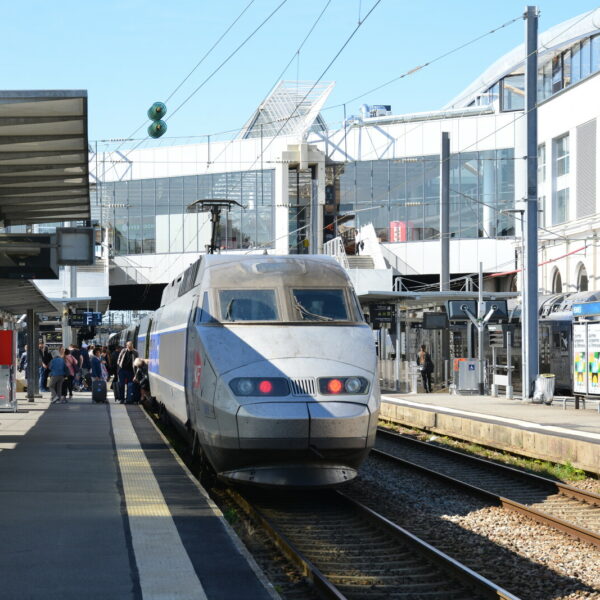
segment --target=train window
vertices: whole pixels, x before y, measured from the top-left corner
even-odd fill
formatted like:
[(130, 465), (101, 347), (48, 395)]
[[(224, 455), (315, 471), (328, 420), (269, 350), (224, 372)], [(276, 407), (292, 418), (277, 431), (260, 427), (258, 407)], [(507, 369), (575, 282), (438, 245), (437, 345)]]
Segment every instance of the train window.
[(293, 299), (293, 306), (295, 314), (300, 320), (319, 321), (350, 321), (343, 289), (292, 289)]
[(207, 323), (215, 323), (216, 319), (212, 315), (210, 312), (208, 293), (204, 292), (203, 296), (202, 307), (198, 306), (196, 309), (195, 317), (194, 321), (196, 325)]
[(219, 296), (221, 311), (221, 321), (273, 321), (278, 320), (278, 313), (276, 305), (275, 294), (274, 290), (248, 290), (239, 289), (235, 290), (219, 290)]

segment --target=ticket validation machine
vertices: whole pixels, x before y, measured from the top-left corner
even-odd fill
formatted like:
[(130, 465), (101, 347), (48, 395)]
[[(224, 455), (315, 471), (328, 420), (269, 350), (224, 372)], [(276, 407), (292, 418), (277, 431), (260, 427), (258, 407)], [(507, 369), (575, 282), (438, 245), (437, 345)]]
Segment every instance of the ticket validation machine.
[(8, 411), (17, 412), (16, 384), (16, 336), (14, 330), (0, 330), (0, 411)]

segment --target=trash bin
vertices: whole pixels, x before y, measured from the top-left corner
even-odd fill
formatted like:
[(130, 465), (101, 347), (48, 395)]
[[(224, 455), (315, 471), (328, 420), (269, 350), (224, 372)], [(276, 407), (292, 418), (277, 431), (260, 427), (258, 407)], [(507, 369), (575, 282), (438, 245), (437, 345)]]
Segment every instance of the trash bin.
[(546, 374), (539, 374), (536, 379), (533, 401), (537, 403), (544, 403), (548, 405), (552, 403), (554, 394), (555, 384), (555, 374), (544, 373)]

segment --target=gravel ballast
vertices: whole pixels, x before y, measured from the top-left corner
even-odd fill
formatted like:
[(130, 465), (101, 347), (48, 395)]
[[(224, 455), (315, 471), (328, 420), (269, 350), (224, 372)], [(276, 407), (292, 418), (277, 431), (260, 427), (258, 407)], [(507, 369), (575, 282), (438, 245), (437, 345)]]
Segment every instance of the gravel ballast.
[(551, 599), (555, 600), (600, 599), (600, 549), (574, 539), (553, 529), (530, 520), (525, 517), (485, 503), (438, 481), (431, 480), (411, 470), (397, 467), (371, 456), (362, 467), (359, 478), (344, 488), (345, 492), (449, 554), (464, 564), (525, 600)]

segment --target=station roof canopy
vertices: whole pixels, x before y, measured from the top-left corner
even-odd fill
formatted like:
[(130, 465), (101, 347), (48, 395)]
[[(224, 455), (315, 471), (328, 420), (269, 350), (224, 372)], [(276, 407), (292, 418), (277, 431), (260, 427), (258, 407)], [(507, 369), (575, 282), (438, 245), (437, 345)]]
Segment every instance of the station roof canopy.
[(56, 90), (52, 91), (0, 91), (0, 226), (49, 223), (90, 219), (90, 203), (88, 173), (87, 92), (83, 90)]
[(22, 315), (26, 310), (30, 309), (40, 313), (56, 313), (58, 310), (35, 284), (34, 282), (26, 280), (20, 280), (0, 279), (0, 310), (15, 315)]

